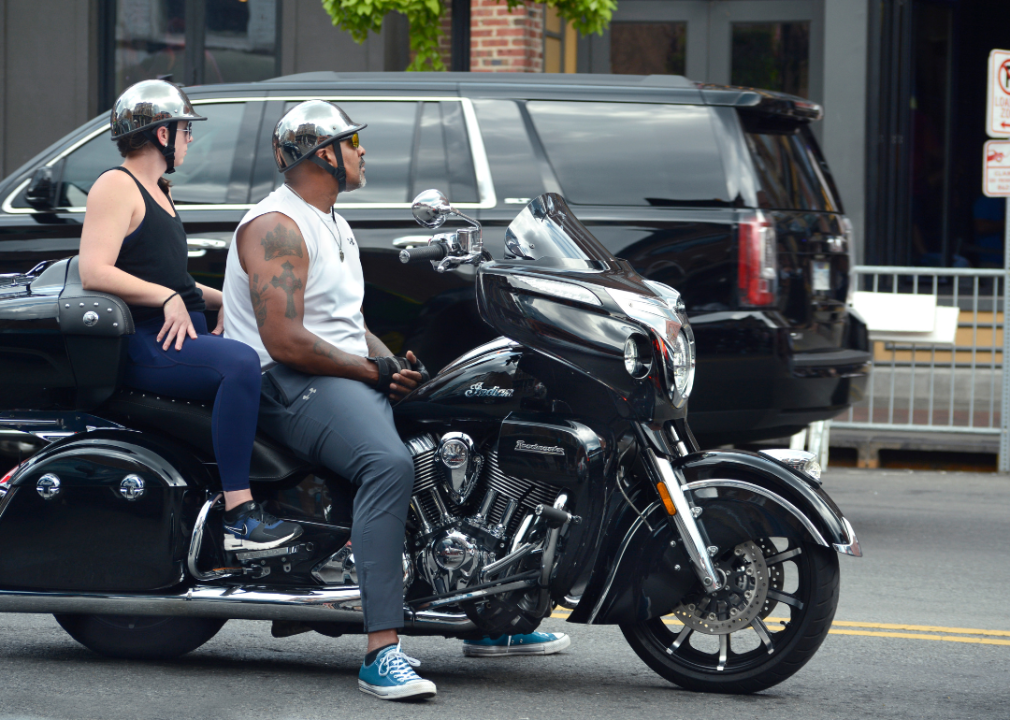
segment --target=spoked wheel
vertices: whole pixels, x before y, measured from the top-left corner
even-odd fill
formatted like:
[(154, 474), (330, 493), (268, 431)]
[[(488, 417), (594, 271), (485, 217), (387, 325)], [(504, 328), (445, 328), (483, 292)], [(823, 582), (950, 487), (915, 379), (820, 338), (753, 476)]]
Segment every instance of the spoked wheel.
[(828, 633), (839, 598), (839, 574), (837, 553), (812, 543), (783, 538), (766, 538), (741, 543), (716, 559), (716, 567), (726, 578), (726, 588), (710, 596), (702, 591), (690, 597), (668, 617), (621, 625), (622, 632), (638, 656), (661, 676), (689, 690), (724, 693), (750, 693), (766, 689), (790, 677), (812, 657)]
[(154, 660), (172, 659), (196, 649), (211, 639), (225, 623), (223, 619), (209, 618), (57, 614), (55, 619), (73, 638), (94, 652), (110, 657), (127, 659)]

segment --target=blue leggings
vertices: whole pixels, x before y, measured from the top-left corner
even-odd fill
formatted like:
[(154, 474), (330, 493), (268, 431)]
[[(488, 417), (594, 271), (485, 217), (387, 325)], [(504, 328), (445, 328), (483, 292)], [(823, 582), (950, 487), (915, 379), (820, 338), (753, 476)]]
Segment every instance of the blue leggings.
[(261, 387), (261, 370), (257, 352), (244, 343), (210, 334), (203, 313), (190, 312), (198, 339), (186, 338), (180, 351), (175, 350), (174, 342), (166, 352), (155, 339), (165, 321), (159, 318), (138, 324), (134, 335), (129, 339), (129, 355), (131, 362), (127, 364), (125, 381), (128, 386), (168, 396), (200, 401), (213, 401), (212, 438), (223, 489), (229, 491), (248, 489), (251, 452), (256, 431)]

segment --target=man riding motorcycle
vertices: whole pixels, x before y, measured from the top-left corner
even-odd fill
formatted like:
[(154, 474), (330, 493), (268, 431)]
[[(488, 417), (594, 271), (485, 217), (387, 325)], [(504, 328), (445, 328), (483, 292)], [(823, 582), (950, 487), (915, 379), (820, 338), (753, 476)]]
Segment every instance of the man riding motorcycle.
[[(285, 114), (274, 130), (275, 160), (286, 182), (247, 214), (238, 227), (227, 259), (225, 329), (228, 337), (246, 342), (258, 351), (265, 372), (260, 426), (302, 457), (352, 480), (359, 489), (355, 498), (352, 536), (368, 634), (368, 652), (359, 677), (359, 689), (385, 699), (434, 696), (436, 688), (411, 670), (418, 663), (400, 652), (397, 629), (402, 627), (402, 539), (414, 478), (412, 458), (398, 440), (390, 404), (428, 379), (428, 372), (411, 351), (398, 358), (366, 327), (361, 310), (364, 287), (359, 251), (349, 225), (333, 208), (337, 195), (365, 186), (365, 149), (358, 143), (358, 132), (367, 126), (354, 123), (339, 107), (325, 101), (306, 101)], [(554, 653), (568, 645), (568, 636), (538, 633), (528, 636), (469, 642), (464, 650), (469, 656)]]

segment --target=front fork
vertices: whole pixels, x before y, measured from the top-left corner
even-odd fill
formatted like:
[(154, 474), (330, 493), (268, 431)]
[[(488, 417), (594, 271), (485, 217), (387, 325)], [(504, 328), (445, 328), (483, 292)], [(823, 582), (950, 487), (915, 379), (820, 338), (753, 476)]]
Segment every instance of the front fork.
[[(697, 520), (700, 510), (691, 503), (683, 488), (682, 476), (674, 470), (665, 452), (657, 452), (654, 446), (669, 447), (666, 439), (653, 428), (641, 427), (641, 439), (645, 442), (646, 450), (645, 454), (656, 488), (677, 531), (684, 543), (693, 568), (706, 591), (711, 593), (721, 589), (723, 585), (713, 563), (704, 529)], [(673, 452), (686, 452), (684, 444), (674, 435)]]

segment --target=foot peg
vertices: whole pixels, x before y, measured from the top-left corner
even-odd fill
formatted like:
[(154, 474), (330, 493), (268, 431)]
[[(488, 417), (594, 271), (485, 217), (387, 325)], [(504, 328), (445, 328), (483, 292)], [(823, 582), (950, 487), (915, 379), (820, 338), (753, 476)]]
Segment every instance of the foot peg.
[(542, 504), (536, 506), (534, 510), (534, 514), (539, 517), (543, 518), (548, 528), (559, 528), (570, 522), (577, 525), (581, 523), (582, 518), (571, 514), (561, 509)]

